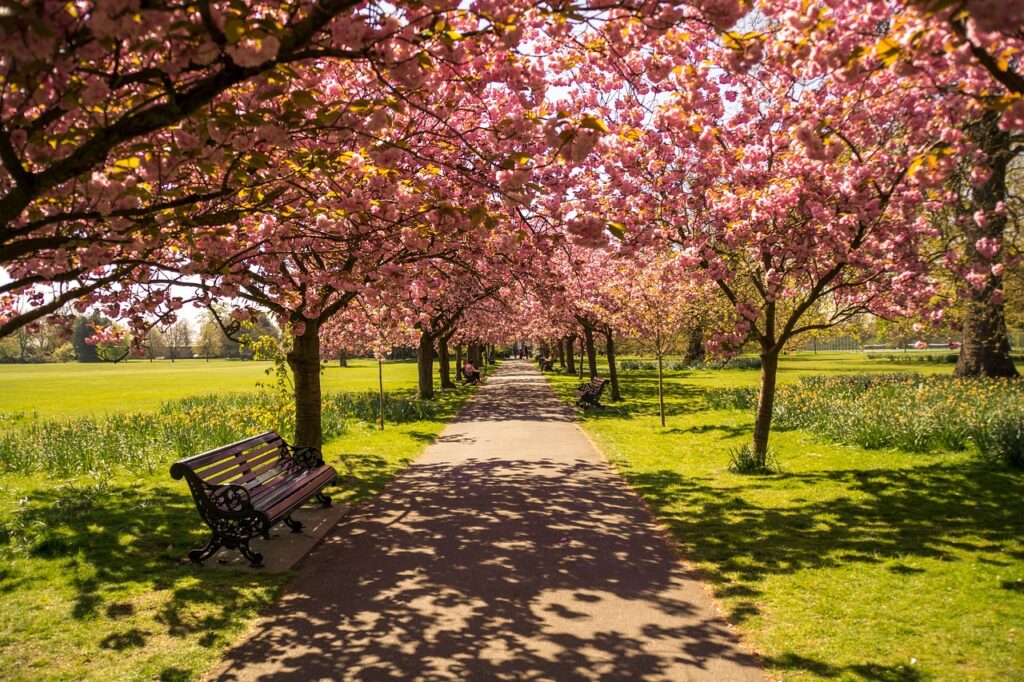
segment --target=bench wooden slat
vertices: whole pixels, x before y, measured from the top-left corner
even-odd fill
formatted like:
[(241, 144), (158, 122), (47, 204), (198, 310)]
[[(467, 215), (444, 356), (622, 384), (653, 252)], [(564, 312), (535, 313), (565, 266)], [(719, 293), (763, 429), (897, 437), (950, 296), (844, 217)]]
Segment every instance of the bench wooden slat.
[(268, 432), (261, 435), (241, 440), (229, 445), (211, 450), (179, 461), (177, 464), (182, 464), (192, 469), (202, 468), (206, 463), (221, 460), (227, 455), (232, 455), (272, 439), (281, 439), (279, 435), (274, 432)]
[(258, 447), (240, 452), (219, 461), (211, 463), (205, 467), (201, 468), (197, 467), (193, 469), (207, 481), (213, 483), (223, 482), (217, 479), (218, 475), (225, 471), (235, 469), (254, 459), (266, 454), (275, 455), (283, 446), (283, 441), (279, 442), (272, 442), (260, 445)]
[(280, 460), (282, 445), (272, 444), (262, 448), (251, 457), (240, 455), (225, 463), (221, 466), (213, 467), (197, 472), (210, 484), (219, 484), (227, 482), (240, 474), (267, 463)]
[(268, 508), (267, 513), (271, 519), (276, 519), (281, 518), (287, 514), (289, 510), (301, 505), (312, 496), (308, 492), (309, 487), (313, 485), (321, 487), (329, 482), (333, 479), (333, 475), (326, 472), (318, 472), (302, 487), (295, 487), (286, 495), (278, 498), (274, 505)]

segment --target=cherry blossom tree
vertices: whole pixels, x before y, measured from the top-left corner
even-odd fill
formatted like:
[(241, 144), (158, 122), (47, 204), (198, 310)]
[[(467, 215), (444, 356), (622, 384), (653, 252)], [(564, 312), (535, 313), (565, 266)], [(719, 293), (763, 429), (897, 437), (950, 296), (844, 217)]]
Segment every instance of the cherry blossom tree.
[(622, 261), (616, 276), (608, 281), (605, 290), (614, 302), (615, 325), (656, 357), (657, 367), (659, 411), (661, 427), (666, 425), (663, 379), (663, 361), (665, 356), (677, 348), (681, 336), (701, 313), (699, 301), (706, 292), (700, 291), (700, 281), (681, 270), (680, 265), (673, 256), (656, 253), (641, 253), (635, 258)]

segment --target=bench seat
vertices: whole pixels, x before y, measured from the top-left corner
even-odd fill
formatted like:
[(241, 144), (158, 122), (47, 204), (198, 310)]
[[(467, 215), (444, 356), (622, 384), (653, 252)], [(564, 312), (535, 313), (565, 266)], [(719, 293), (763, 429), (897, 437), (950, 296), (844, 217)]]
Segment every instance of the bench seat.
[(302, 524), (290, 517), (293, 512), (315, 496), (324, 506), (330, 506), (331, 500), (321, 491), (338, 476), (334, 468), (325, 464), (318, 448), (289, 446), (277, 432), (272, 431), (175, 462), (169, 471), (173, 479), (186, 479), (201, 518), (211, 529), (212, 537), (205, 547), (191, 550), (188, 555), (193, 562), (201, 563), (223, 547), (237, 549), (255, 566), (262, 566), (262, 555), (249, 549), (249, 541), (256, 537), (269, 538), (270, 528), (281, 520), (294, 532), (301, 532)]
[(594, 378), (588, 383), (584, 383), (579, 385), (575, 392), (576, 403), (578, 407), (585, 408), (590, 406), (601, 407), (600, 398), (607, 383), (608, 379), (599, 378)]

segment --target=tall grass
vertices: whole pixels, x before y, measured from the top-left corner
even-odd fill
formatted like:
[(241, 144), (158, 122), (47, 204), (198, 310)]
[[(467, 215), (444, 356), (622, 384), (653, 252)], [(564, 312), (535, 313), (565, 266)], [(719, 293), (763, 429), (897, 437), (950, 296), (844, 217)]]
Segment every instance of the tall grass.
[[(854, 444), (870, 449), (894, 447), (911, 452), (959, 451), (974, 445), (982, 456), (1014, 466), (1024, 466), (1024, 380), (965, 379), (940, 376), (924, 377), (914, 374), (894, 373), (802, 378), (800, 382), (778, 389), (773, 417), (776, 427), (807, 429), (842, 443)], [(754, 409), (758, 392), (754, 387), (711, 390), (707, 396), (709, 406), (716, 409)]]
[[(0, 415), (0, 472), (25, 474), (43, 472), (63, 476), (106, 471), (115, 465), (137, 471), (149, 471), (172, 460), (194, 454), (268, 430), (275, 430), (289, 439), (295, 430), (292, 404), (269, 392), (196, 396), (163, 403), (154, 413), (118, 413), (96, 418), (79, 418), (63, 420), (40, 420), (21, 415)], [(329, 393), (323, 397), (323, 427), (325, 441), (344, 432), (350, 422), (374, 422), (378, 417), (378, 393)], [(430, 405), (385, 393), (384, 409), (385, 420), (391, 423), (408, 422), (432, 417), (435, 409)]]

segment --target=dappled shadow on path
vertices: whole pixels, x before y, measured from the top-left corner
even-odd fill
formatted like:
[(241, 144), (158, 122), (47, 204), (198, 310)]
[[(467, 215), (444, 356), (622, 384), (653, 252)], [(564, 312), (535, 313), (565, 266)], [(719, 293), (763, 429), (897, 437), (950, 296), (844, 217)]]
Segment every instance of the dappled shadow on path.
[(362, 510), (307, 559), (299, 575), (256, 635), (229, 655), (220, 679), (240, 679), (266, 675), (279, 679), (345, 678), (350, 679), (681, 679), (683, 669), (714, 679), (757, 679), (759, 667), (751, 657), (738, 650), (726, 623), (682, 596), (695, 587), (635, 499), (603, 464), (581, 459), (515, 461), (476, 458), (453, 463), (413, 465), (384, 495)]
[(575, 420), (575, 410), (557, 400), (543, 376), (533, 367), (522, 362), (510, 361), (502, 366), (498, 373), (488, 378), (484, 387), (463, 409), (453, 421), (454, 426), (466, 422), (499, 421), (544, 422), (570, 422)]

